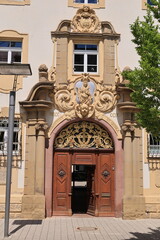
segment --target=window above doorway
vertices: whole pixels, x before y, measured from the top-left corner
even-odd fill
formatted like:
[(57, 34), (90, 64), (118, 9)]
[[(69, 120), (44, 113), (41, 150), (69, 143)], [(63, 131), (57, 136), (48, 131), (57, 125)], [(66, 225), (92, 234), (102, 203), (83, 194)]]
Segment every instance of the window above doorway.
[(98, 69), (97, 70), (98, 64), (97, 66), (98, 60), (98, 47), (97, 45), (89, 44), (74, 44), (74, 73), (97, 73)]
[(105, 8), (105, 0), (68, 0), (68, 6), (70, 7), (74, 7), (81, 8), (83, 3), (84, 4), (91, 6), (93, 8)]

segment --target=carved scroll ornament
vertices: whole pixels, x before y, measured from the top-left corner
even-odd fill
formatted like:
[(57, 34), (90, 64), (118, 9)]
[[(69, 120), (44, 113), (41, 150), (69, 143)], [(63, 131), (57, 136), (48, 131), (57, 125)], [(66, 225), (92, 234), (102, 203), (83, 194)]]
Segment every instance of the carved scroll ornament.
[(111, 138), (108, 133), (102, 128), (96, 124), (95, 123), (87, 122), (83, 122), (74, 123), (68, 126), (60, 132), (55, 141), (55, 148), (98, 148), (113, 149), (113, 143)]
[(71, 26), (73, 32), (88, 32), (92, 33), (95, 32), (95, 33), (100, 31), (100, 23), (98, 18), (95, 14), (95, 11), (88, 6), (84, 5), (83, 8), (79, 9), (74, 17), (72, 21)]
[(93, 116), (99, 112), (100, 113), (105, 113), (111, 111), (115, 106), (117, 102), (118, 96), (118, 95), (114, 86), (105, 86), (101, 83), (96, 82), (93, 78), (90, 77), (89, 74), (82, 74), (82, 76), (77, 78), (74, 82), (70, 81), (68, 85), (62, 86), (56, 86), (54, 91), (55, 92), (50, 94), (50, 97), (52, 97), (55, 105), (55, 108), (61, 112), (64, 112), (70, 119), (75, 117), (84, 118), (88, 118)]

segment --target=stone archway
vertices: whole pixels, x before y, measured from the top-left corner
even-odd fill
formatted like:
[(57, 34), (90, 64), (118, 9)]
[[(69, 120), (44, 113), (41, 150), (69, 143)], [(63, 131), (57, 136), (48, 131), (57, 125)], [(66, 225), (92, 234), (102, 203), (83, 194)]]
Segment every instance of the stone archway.
[[(122, 212), (122, 204), (123, 184), (123, 165), (122, 156), (123, 152), (121, 146), (121, 140), (118, 140), (116, 135), (114, 131), (109, 124), (105, 122), (102, 120), (98, 122), (94, 120), (91, 121), (101, 126), (108, 131), (114, 142), (115, 154), (115, 168), (116, 170), (114, 178), (115, 183), (114, 188), (114, 214), (112, 215), (118, 216), (116, 217), (121, 216)], [(69, 122), (65, 120), (52, 131), (51, 138), (49, 139), (49, 143), (48, 148), (46, 152), (46, 160), (45, 177), (46, 175), (45, 182), (45, 188), (46, 208), (46, 215), (47, 217), (52, 216), (53, 212), (53, 203), (52, 199), (53, 195), (53, 190), (52, 181), (54, 177), (53, 170), (53, 161), (54, 163), (53, 155), (54, 157), (53, 146), (54, 142), (57, 135), (66, 125), (69, 125)], [(66, 215), (72, 214), (71, 213), (70, 209)], [(70, 124), (74, 122), (76, 121), (71, 121)], [(63, 213), (61, 214), (57, 214), (59, 215), (63, 215)], [(74, 154), (76, 154), (75, 151)], [(54, 214), (56, 214), (55, 211)]]

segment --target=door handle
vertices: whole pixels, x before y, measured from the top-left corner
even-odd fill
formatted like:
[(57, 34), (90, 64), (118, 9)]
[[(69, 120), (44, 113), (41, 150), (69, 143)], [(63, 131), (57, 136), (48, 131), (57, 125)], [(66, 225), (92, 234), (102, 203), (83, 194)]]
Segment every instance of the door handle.
[(72, 196), (72, 193), (68, 193), (69, 196)]

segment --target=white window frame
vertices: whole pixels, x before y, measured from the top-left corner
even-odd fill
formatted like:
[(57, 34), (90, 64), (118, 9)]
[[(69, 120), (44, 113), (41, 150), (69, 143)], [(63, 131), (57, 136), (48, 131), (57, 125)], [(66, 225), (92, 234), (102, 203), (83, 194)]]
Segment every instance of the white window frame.
[(75, 3), (80, 4), (98, 4), (99, 2), (99, 0), (96, 1), (98, 2), (94, 3), (95, 2), (91, 3), (88, 3), (88, 0), (84, 0), (84, 3), (78, 2), (75, 1), (77, 0), (74, 0)]
[(151, 157), (156, 157), (160, 158), (160, 140), (156, 139), (157, 138), (151, 135), (153, 134), (148, 134), (148, 156)]
[[(8, 133), (8, 118), (0, 118), (0, 132), (4, 132), (4, 138), (2, 142), (0, 142), (0, 155), (7, 155), (7, 149)], [(15, 150), (13, 146), (13, 150), (12, 154), (15, 155), (20, 155), (20, 144), (21, 146), (20, 141), (20, 124), (19, 119), (15, 119), (14, 123), (15, 122), (18, 123), (18, 126), (14, 126), (14, 133), (18, 133), (18, 141), (14, 142), (13, 143), (14, 147), (15, 145)], [(4, 126), (1, 126), (2, 121)]]
[[(11, 63), (15, 63), (11, 61), (12, 59), (12, 52), (20, 52), (21, 54), (21, 62), (14, 62), (17, 63), (21, 63), (22, 61), (22, 47), (0, 47), (0, 52), (8, 52), (8, 57), (7, 62), (1, 61), (0, 62), (1, 63), (6, 63), (10, 64)], [(9, 43), (14, 42), (19, 42), (23, 43), (20, 41), (16, 41), (8, 40), (10, 41), (6, 40), (0, 40), (0, 41), (5, 42), (11, 42)]]
[[(73, 59), (73, 63), (74, 67), (73, 68), (74, 74), (84, 73), (97, 74), (98, 74), (98, 45), (96, 44), (86, 43), (88, 44), (81, 43), (83, 44), (79, 43), (75, 43), (74, 46), (77, 45), (86, 45), (84, 46), (91, 45), (95, 45), (97, 46), (97, 50), (76, 50), (74, 49)], [(76, 53), (76, 55), (80, 54), (78, 55), (83, 55), (84, 57), (84, 71), (82, 72), (74, 71), (75, 63), (74, 58)], [(96, 68), (97, 66), (97, 71), (95, 72), (91, 72), (87, 71), (88, 66), (89, 66), (87, 62), (87, 59), (88, 55), (96, 55), (97, 57), (97, 63)]]

